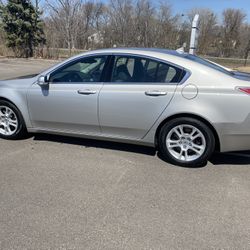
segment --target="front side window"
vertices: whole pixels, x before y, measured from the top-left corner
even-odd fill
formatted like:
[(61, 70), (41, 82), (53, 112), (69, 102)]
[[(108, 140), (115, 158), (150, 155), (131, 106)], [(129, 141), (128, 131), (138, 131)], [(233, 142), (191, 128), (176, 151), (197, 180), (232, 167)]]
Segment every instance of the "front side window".
[(83, 58), (75, 62), (69, 64), (52, 73), (50, 76), (50, 82), (57, 83), (68, 83), (72, 82), (76, 83), (83, 82), (100, 82), (102, 74), (107, 57), (107, 56), (96, 56), (91, 57)]
[(154, 60), (150, 59), (132, 56), (115, 56), (114, 67), (111, 80), (113, 82), (135, 82), (144, 83), (148, 82), (153, 83), (177, 83), (181, 81), (183, 77), (183, 69), (178, 68), (174, 66)]

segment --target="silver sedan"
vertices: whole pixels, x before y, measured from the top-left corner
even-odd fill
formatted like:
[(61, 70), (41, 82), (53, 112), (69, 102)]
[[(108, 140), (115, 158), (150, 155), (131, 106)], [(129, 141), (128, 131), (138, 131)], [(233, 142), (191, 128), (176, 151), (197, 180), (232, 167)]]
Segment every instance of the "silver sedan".
[(204, 165), (215, 150), (220, 152), (250, 149), (250, 75), (243, 73), (235, 72), (201, 58), (189, 54), (160, 49), (108, 49), (88, 52), (69, 59), (37, 75), (19, 79), (0, 81), (0, 137), (4, 139), (16, 139), (22, 137), (28, 132), (49, 133), (108, 140), (139, 144), (156, 147), (165, 159), (174, 164), (189, 167)]

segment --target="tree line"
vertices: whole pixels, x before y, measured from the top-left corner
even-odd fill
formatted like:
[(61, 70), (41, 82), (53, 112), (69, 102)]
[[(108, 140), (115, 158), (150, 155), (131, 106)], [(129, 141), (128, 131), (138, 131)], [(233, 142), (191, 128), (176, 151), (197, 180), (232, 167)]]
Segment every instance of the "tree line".
[(156, 2), (152, 0), (111, 0), (103, 2), (100, 0), (91, 1), (73, 0), (46, 0), (42, 3), (38, 0), (33, 1), (27, 0), (10, 0), (3, 2), (0, 0), (0, 44), (6, 44), (6, 46), (12, 49), (16, 56), (24, 56), (28, 57), (33, 56), (34, 50), (64, 48), (70, 51), (77, 49), (90, 49), (112, 47), (153, 47), (173, 49), (181, 48), (184, 44), (188, 49), (190, 37), (192, 19), (196, 13), (200, 14), (200, 25), (198, 49), (198, 54), (223, 57), (232, 57), (247, 58), (250, 50), (250, 25), (247, 21), (247, 17), (243, 10), (235, 9), (226, 9), (218, 16), (212, 9), (192, 9), (185, 13), (174, 13), (170, 5), (165, 1)]

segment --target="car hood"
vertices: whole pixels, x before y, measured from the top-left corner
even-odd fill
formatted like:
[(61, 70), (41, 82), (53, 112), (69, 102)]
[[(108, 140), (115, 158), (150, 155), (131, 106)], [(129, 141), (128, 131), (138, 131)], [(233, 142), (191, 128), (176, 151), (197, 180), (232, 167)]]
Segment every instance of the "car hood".
[(33, 77), (28, 77), (26, 78), (22, 77), (10, 80), (6, 80), (0, 81), (0, 87), (10, 88), (21, 89), (26, 88), (33, 84), (37, 79), (37, 76), (31, 76)]

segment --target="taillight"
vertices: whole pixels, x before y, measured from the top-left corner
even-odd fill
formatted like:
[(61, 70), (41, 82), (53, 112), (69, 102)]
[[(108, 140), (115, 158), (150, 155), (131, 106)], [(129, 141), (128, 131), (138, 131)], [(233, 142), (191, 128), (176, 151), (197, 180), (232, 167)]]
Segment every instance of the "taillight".
[(250, 95), (250, 87), (238, 87), (238, 91), (239, 90), (244, 93)]

